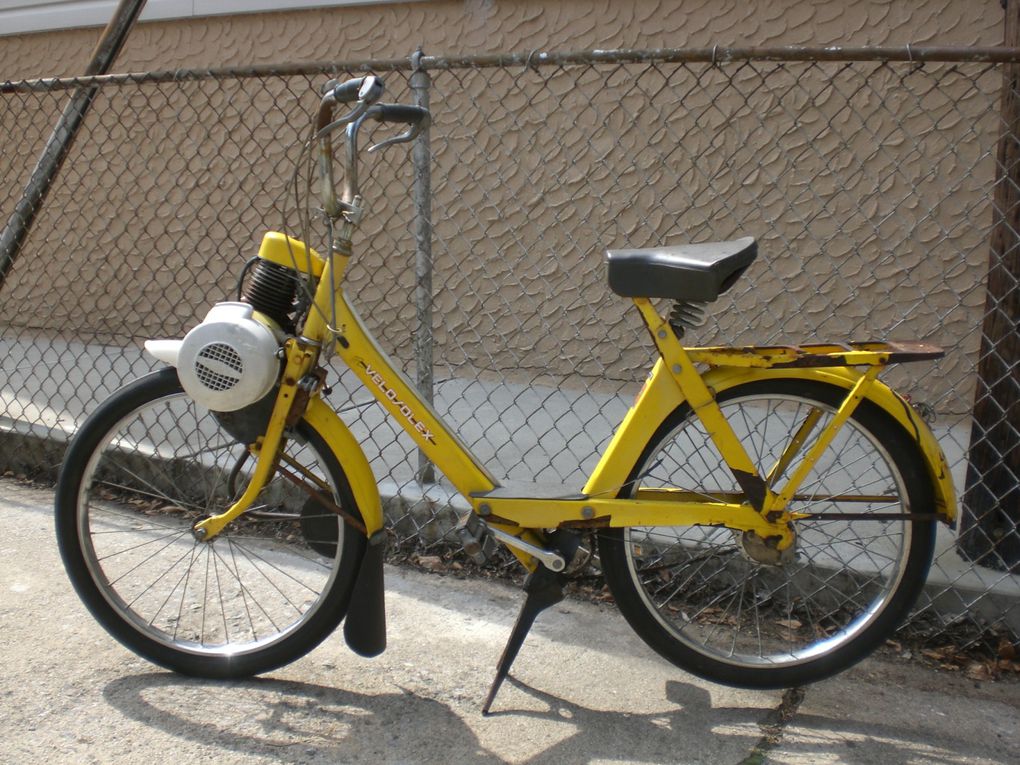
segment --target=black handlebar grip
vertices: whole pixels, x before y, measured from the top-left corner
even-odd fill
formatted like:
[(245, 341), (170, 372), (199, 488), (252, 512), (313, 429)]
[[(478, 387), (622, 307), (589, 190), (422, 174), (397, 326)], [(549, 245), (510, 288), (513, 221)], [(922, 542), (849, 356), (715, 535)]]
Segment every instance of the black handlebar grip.
[(398, 123), (423, 127), (428, 124), (429, 116), (429, 110), (417, 106), (397, 104), (376, 104), (374, 111), (374, 117), (381, 122)]
[(358, 100), (362, 100), (372, 103), (382, 95), (383, 89), (383, 80), (373, 76), (366, 76), (349, 80), (334, 87), (332, 91), (333, 99), (338, 103), (347, 103)]

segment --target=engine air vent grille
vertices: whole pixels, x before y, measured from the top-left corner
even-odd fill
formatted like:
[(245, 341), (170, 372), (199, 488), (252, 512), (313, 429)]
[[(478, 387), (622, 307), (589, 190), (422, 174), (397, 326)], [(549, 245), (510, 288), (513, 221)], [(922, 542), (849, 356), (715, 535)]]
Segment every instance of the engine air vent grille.
[(240, 379), (243, 372), (243, 365), (241, 357), (233, 347), (221, 342), (205, 345), (198, 353), (195, 363), (195, 373), (200, 383), (210, 390), (217, 391), (224, 391), (233, 388)]

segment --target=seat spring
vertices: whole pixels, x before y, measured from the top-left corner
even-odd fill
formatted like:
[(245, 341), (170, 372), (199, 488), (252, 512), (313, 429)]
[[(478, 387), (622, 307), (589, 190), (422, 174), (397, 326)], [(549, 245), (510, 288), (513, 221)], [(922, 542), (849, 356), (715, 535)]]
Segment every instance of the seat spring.
[(682, 337), (686, 329), (704, 326), (706, 322), (706, 309), (708, 304), (705, 302), (680, 300), (675, 302), (669, 316), (669, 323), (679, 337)]

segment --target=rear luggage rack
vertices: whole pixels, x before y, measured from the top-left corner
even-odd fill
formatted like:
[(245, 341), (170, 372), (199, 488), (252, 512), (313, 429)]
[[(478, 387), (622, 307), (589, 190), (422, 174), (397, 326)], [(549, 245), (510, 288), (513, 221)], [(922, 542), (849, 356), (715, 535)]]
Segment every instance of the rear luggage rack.
[(688, 348), (688, 353), (694, 362), (715, 366), (761, 368), (799, 368), (865, 366), (884, 366), (889, 364), (931, 360), (942, 358), (946, 353), (940, 347), (920, 342), (903, 341), (899, 342), (859, 342), (789, 346), (702, 347)]

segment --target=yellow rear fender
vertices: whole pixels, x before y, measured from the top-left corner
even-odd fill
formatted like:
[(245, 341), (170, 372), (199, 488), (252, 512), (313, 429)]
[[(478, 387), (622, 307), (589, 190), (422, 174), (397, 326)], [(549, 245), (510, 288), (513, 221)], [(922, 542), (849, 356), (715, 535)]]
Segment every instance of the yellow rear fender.
[(316, 397), (311, 399), (304, 418), (326, 441), (344, 472), (349, 483), (369, 536), (383, 528), (384, 523), (381, 501), (376, 480), (366, 457), (358, 442), (347, 427), (328, 404)]
[[(627, 482), (645, 447), (663, 422), (684, 400), (679, 387), (660, 361), (597, 466), (584, 490), (587, 495), (616, 495)], [(955, 527), (957, 515), (957, 501), (947, 462), (932, 432), (909, 403), (880, 381), (876, 381), (868, 388), (866, 398), (884, 411), (900, 425), (921, 450), (935, 495), (935, 511), (941, 520)], [(703, 379), (707, 386), (717, 394), (741, 384), (768, 379), (801, 379), (828, 383), (849, 391), (863, 374), (851, 368), (797, 369), (752, 369), (729, 367), (717, 367), (704, 374)]]

